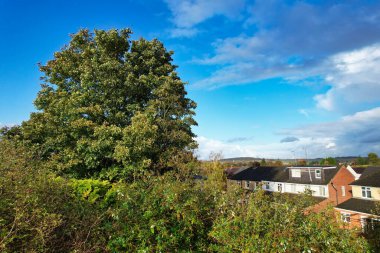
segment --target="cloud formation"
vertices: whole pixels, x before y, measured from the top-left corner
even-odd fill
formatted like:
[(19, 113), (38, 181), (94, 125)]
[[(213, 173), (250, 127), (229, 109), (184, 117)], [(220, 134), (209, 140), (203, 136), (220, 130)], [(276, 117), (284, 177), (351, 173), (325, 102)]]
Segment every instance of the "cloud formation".
[(280, 140), (281, 143), (294, 142), (299, 141), (299, 138), (291, 136), (287, 137), (286, 137)]
[(364, 155), (370, 152), (380, 152), (380, 131), (377, 130), (380, 128), (380, 106), (369, 110), (357, 112), (351, 115), (345, 116), (338, 120), (333, 122), (322, 123), (303, 126), (298, 128), (285, 130), (280, 133), (285, 134), (291, 134), (301, 138), (311, 138), (315, 139), (324, 138), (329, 138), (333, 144), (330, 144), (329, 147), (333, 147), (337, 149), (337, 154), (342, 155), (348, 154), (353, 155)]
[(316, 124), (307, 125), (297, 128), (289, 129), (285, 129), (277, 134), (291, 136), (283, 139), (280, 143), (254, 144), (233, 144), (207, 138), (202, 136), (197, 138), (199, 145), (197, 153), (201, 159), (207, 159), (210, 152), (221, 152), (225, 158), (247, 156), (251, 157), (280, 158), (292, 158), (292, 152), (294, 150), (297, 158), (305, 158), (306, 154), (310, 158), (334, 156), (359, 155), (364, 156), (370, 152), (380, 153), (380, 121), (380, 107), (369, 110), (358, 112), (351, 115), (345, 116), (336, 121)]
[(195, 61), (200, 64), (216, 65), (220, 67), (206, 78), (195, 83), (194, 87), (211, 89), (229, 85), (252, 83), (271, 78), (282, 78), (288, 82), (308, 84), (319, 83), (332, 86), (330, 90), (315, 97), (316, 105), (320, 108), (327, 110), (339, 110), (351, 103), (355, 104), (380, 101), (379, 95), (379, 74), (377, 70), (380, 66), (379, 54), (380, 28), (380, 3), (371, 1), (360, 1), (328, 2), (318, 5), (304, 1), (286, 2), (265, 0), (256, 2), (250, 9), (250, 16), (245, 20), (246, 31), (238, 36), (215, 40), (214, 46), (214, 54), (208, 57), (202, 58)]
[(201, 24), (216, 16), (221, 16), (241, 24), (242, 32), (216, 39), (212, 45), (213, 51), (194, 59), (193, 63), (200, 65), (210, 65), (210, 71), (207, 77), (193, 84), (192, 88), (213, 89), (231, 85), (250, 84), (273, 78), (279, 78), (289, 84), (323, 87), (323, 92), (319, 91), (314, 97), (315, 108), (300, 108), (297, 112), (312, 120), (316, 112), (334, 112), (334, 115), (348, 115), (334, 121), (286, 129), (281, 132), (283, 138), (280, 143), (256, 144), (242, 143), (244, 139), (236, 138), (225, 141), (209, 139), (201, 136), (198, 140), (200, 145), (199, 151), (200, 157), (207, 157), (209, 151), (222, 151), (225, 157), (242, 156), (289, 157), (289, 150), (301, 150), (307, 147), (310, 157), (318, 157), (340, 155), (364, 155), (371, 151), (380, 152), (380, 135), (377, 130), (380, 126), (380, 95), (380, 1), (291, 1), (257, 0), (249, 6), (250, 2), (228, 0), (218, 1), (188, 0), (182, 1), (166, 0), (172, 15), (172, 36), (181, 37), (193, 37), (202, 30)]
[(190, 37), (195, 35), (199, 30), (194, 27), (208, 19), (218, 15), (226, 17), (230, 19), (234, 19), (239, 15), (240, 11), (244, 8), (245, 2), (244, 0), (185, 0), (181, 1), (175, 0), (165, 0), (172, 14), (172, 23), (174, 24), (175, 28), (172, 29), (171, 34), (174, 37)]
[(228, 138), (227, 143), (235, 143), (244, 142), (248, 141), (253, 140), (253, 137), (236, 137), (234, 138), (229, 139)]
[(346, 107), (353, 104), (369, 103), (373, 102), (380, 101), (380, 71), (380, 43), (379, 43), (356, 50), (337, 54), (327, 59), (324, 64), (325, 68), (326, 82), (330, 83), (332, 87), (327, 93), (315, 96), (315, 99), (319, 108), (328, 110), (332, 110)]
[(196, 155), (201, 159), (206, 160), (208, 159), (211, 153), (221, 153), (223, 158), (245, 157), (266, 158), (274, 159), (281, 158), (293, 158), (293, 150), (297, 158), (305, 158), (305, 152), (304, 150), (306, 147), (307, 151), (308, 157), (322, 157), (335, 154), (334, 152), (334, 148), (329, 148), (329, 144), (333, 143), (331, 139), (327, 138), (320, 138), (316, 139), (310, 138), (302, 138), (297, 142), (292, 142), (278, 143), (280, 142), (261, 144), (233, 144), (224, 142), (219, 140), (212, 139), (202, 136), (196, 138), (199, 145)]

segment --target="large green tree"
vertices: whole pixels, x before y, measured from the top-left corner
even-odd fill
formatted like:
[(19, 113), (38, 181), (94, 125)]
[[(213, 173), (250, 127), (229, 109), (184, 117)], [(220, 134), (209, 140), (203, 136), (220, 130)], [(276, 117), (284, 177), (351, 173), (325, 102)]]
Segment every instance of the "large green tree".
[(109, 179), (127, 178), (148, 170), (158, 172), (165, 168), (178, 166), (177, 164), (192, 158), (191, 150), (196, 147), (191, 127), (196, 124), (193, 117), (196, 104), (188, 98), (184, 85), (176, 72), (176, 66), (172, 64), (171, 51), (167, 51), (161, 42), (155, 39), (150, 41), (144, 39), (130, 40), (131, 30), (127, 29), (113, 30), (95, 30), (93, 34), (88, 30), (81, 30), (72, 36), (69, 44), (54, 54), (54, 58), (41, 66), (43, 84), (35, 102), (38, 112), (31, 114), (31, 118), (22, 125), (24, 140), (38, 149), (40, 157), (47, 161), (48, 166), (57, 171), (76, 177), (98, 176)]

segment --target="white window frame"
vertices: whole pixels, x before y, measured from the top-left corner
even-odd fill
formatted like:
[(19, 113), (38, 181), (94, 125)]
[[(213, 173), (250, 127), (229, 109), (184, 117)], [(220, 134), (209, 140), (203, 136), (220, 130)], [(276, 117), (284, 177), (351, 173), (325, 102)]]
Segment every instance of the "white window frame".
[(320, 169), (316, 169), (315, 172), (315, 177), (319, 179), (321, 178), (321, 170)]
[(249, 189), (250, 185), (250, 181), (248, 180), (246, 180), (245, 183), (245, 187)]
[(263, 183), (265, 184), (265, 188), (264, 186), (265, 190), (270, 190), (270, 183), (268, 182)]
[(283, 192), (283, 185), (280, 183), (278, 183), (277, 186), (277, 191), (279, 192)]
[(362, 197), (365, 198), (372, 198), (371, 188), (369, 187), (363, 186), (361, 187), (362, 193)]
[(351, 223), (351, 214), (349, 213), (341, 213), (341, 220), (345, 223)]
[(291, 176), (296, 178), (300, 178), (301, 176), (301, 170), (299, 169), (292, 169), (291, 172)]
[(342, 196), (343, 197), (347, 196), (346, 195), (346, 193), (345, 186), (341, 186)]
[(324, 186), (319, 186), (320, 196), (326, 196), (326, 190)]

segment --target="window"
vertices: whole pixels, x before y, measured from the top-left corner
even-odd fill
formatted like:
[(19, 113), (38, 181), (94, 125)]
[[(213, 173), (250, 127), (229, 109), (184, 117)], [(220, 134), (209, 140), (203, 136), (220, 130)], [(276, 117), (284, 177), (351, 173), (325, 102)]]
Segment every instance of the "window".
[(295, 184), (291, 184), (291, 192), (295, 193), (296, 191), (296, 185)]
[(363, 232), (367, 233), (371, 233), (371, 231), (376, 230), (378, 230), (380, 227), (380, 219), (374, 218), (362, 217), (361, 219), (361, 223)]
[(325, 187), (324, 186), (320, 186), (319, 189), (320, 196), (325, 196), (326, 194)]
[(345, 187), (346, 186), (341, 186), (342, 195), (343, 197), (346, 196)]
[(321, 171), (322, 170), (318, 169), (316, 170), (315, 171), (315, 177), (317, 178), (321, 178)]
[(371, 195), (371, 191), (370, 187), (362, 187), (362, 197), (365, 198), (369, 198), (373, 197)]
[(341, 216), (341, 220), (346, 223), (350, 223), (350, 217), (351, 215), (347, 213), (342, 213)]
[(265, 189), (267, 190), (271, 189), (270, 188), (269, 182), (266, 182), (265, 185)]
[(250, 181), (248, 179), (245, 183), (245, 187), (248, 188), (250, 187)]
[(278, 192), (282, 192), (282, 184), (280, 182), (278, 185)]
[(292, 177), (299, 177), (297, 178), (301, 177), (301, 170), (299, 169), (292, 169), (291, 171)]

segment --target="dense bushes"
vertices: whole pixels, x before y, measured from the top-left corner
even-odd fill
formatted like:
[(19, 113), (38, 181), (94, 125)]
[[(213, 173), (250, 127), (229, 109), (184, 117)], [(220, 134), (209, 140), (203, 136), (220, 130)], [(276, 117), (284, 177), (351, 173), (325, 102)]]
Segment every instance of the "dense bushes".
[(3, 139), (0, 143), (0, 251), (6, 252), (235, 252), (364, 252), (368, 250), (367, 242), (352, 231), (342, 229), (329, 212), (304, 214), (304, 207), (310, 202), (306, 195), (296, 199), (280, 195), (267, 195), (260, 191), (249, 194), (238, 188), (224, 191), (223, 177), (218, 164), (207, 164), (204, 171), (208, 179), (194, 179), (185, 175), (179, 176), (177, 172), (172, 171), (160, 176), (147, 176), (132, 183), (114, 183), (92, 179), (77, 180), (58, 177), (34, 162), (29, 153), (14, 142)]
[(168, 175), (160, 178), (154, 178), (149, 180), (137, 182), (126, 187), (124, 194), (119, 199), (119, 204), (113, 213), (115, 227), (109, 245), (112, 251), (121, 252), (129, 251), (134, 252), (140, 251), (145, 252), (206, 251), (209, 243), (208, 237), (208, 233), (211, 227), (214, 216), (215, 199), (200, 188), (202, 187), (195, 182), (190, 181), (184, 182), (178, 182)]
[(103, 220), (105, 210), (77, 197), (71, 181), (58, 177), (41, 168), (38, 163), (34, 164), (32, 158), (28, 152), (14, 143), (3, 139), (0, 143), (0, 242), (0, 251), (5, 252), (67, 252), (72, 251), (87, 252), (104, 251), (106, 243), (104, 231), (100, 224)]

